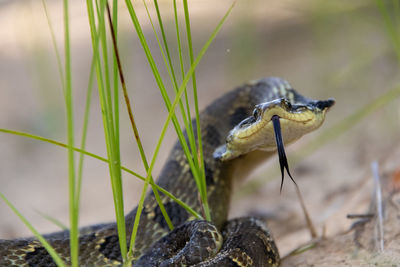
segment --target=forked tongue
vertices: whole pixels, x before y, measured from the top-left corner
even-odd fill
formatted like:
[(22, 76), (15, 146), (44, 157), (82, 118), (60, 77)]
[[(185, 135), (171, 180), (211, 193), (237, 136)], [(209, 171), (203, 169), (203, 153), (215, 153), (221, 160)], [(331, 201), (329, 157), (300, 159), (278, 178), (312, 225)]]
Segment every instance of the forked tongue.
[(273, 124), (275, 136), (275, 139), (277, 147), (282, 179), (281, 177), (281, 182), (280, 191), (281, 193), (282, 189), (284, 180), (284, 170), (285, 168), (288, 174), (291, 179), (295, 184), (297, 186), (296, 182), (295, 182), (290, 173), (286, 155), (285, 153), (284, 144), (283, 142), (281, 130), (279, 116), (275, 115), (271, 118)]

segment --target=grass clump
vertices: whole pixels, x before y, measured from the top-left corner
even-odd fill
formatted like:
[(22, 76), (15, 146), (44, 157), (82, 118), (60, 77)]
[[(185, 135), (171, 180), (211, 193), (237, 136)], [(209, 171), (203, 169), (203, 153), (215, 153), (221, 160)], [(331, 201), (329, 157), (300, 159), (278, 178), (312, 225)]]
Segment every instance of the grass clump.
[[(218, 24), (195, 58), (193, 51), (188, 2), (183, 0), (186, 33), (190, 60), (187, 72), (185, 71), (178, 19), (177, 2), (173, 1), (176, 34), (180, 65), (179, 70), (174, 69), (158, 2), (154, 1), (158, 21), (162, 34), (163, 46), (160, 42), (154, 28), (155, 37), (159, 43), (160, 52), (163, 56), (166, 68), (171, 78), (171, 85), (175, 92), (175, 96), (171, 98), (167, 93), (167, 86), (162, 79), (146, 40), (144, 36), (132, 2), (128, 0), (125, 3), (135, 30), (138, 36), (166, 106), (168, 113), (155, 149), (149, 162), (146, 157), (135, 122), (132, 103), (129, 99), (118, 50), (118, 16), (117, 1), (113, 0), (111, 9), (107, 0), (86, 0), (91, 35), (93, 55), (87, 91), (87, 95), (80, 149), (75, 147), (73, 88), (72, 84), (70, 35), (69, 0), (63, 0), (64, 30), (64, 68), (48, 13), (44, 0), (43, 2), (56, 54), (66, 108), (67, 144), (38, 136), (6, 129), (0, 129), (1, 132), (27, 137), (64, 147), (68, 149), (69, 182), (70, 244), (71, 266), (79, 266), (79, 231), (78, 227), (80, 195), (83, 169), (84, 155), (88, 155), (108, 163), (110, 174), (121, 253), (125, 266), (129, 266), (133, 258), (132, 253), (138, 228), (145, 195), (148, 185), (151, 185), (162, 212), (170, 228), (173, 229), (173, 225), (160, 199), (159, 191), (171, 198), (197, 218), (205, 218), (211, 221), (211, 215), (208, 207), (199, 117), (198, 99), (195, 70), (234, 6), (232, 5)], [(168, 126), (171, 120), (177, 133), (199, 190), (203, 215), (198, 214), (195, 210), (155, 184), (152, 176), (152, 172), (163, 140)], [(131, 121), (133, 133), (147, 174), (142, 176), (121, 166), (119, 127), (119, 85), (121, 85), (125, 102)], [(107, 159), (101, 157), (85, 151), (89, 115), (94, 75), (96, 75), (100, 106), (102, 110), (103, 124), (107, 154)], [(125, 222), (121, 170), (126, 171), (145, 181), (128, 248)], [(11, 204), (4, 196), (0, 195), (3, 199), (35, 235), (47, 250), (59, 266), (65, 266), (53, 248), (47, 242)], [(183, 124), (187, 131), (188, 143), (186, 142), (181, 125), (175, 114), (175, 108), (179, 106)], [(193, 100), (189, 99), (187, 89), (190, 80), (192, 80)], [(191, 122), (191, 109), (194, 109), (196, 120), (196, 133)], [(78, 169), (76, 171), (74, 152), (80, 152)], [(112, 48), (110, 52), (110, 39), (107, 34), (107, 23), (109, 24), (112, 43)], [(179, 83), (176, 74), (181, 71), (181, 82)], [(53, 221), (51, 217), (46, 215), (46, 218)], [(180, 99), (185, 94), (185, 101)], [(110, 53), (113, 59), (109, 60)]]

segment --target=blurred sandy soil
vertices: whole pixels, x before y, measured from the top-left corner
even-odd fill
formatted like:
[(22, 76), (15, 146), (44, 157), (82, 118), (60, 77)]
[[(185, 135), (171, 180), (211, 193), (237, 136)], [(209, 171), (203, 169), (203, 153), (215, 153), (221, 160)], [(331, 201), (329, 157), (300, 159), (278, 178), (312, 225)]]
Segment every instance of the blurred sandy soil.
[[(197, 76), (201, 108), (218, 96), (249, 80), (269, 76), (279, 76), (289, 80), (294, 87), (307, 96), (319, 99), (334, 97), (337, 103), (328, 115), (327, 120), (321, 130), (311, 134), (286, 150), (288, 156), (305, 146), (325, 130), (330, 129), (343, 119), (396, 85), (398, 80), (398, 65), (385, 31), (382, 18), (373, 1), (330, 1), (318, 0), (296, 1), (292, 0), (270, 1), (255, 0), (238, 2), (223, 28), (198, 67)], [(367, 213), (372, 193), (370, 163), (375, 160), (379, 161), (388, 181), (399, 165), (398, 147), (399, 139), (399, 98), (388, 104), (295, 165), (291, 165), (292, 173), (300, 186), (310, 213), (317, 226), (318, 233), (331, 237), (347, 230), (354, 221), (346, 219), (346, 213)], [(0, 127), (31, 133), (66, 142), (63, 98), (55, 55), (41, 1), (11, 1), (0, 3)], [(39, 216), (38, 210), (68, 224), (68, 191), (66, 150), (47, 144), (11, 135), (0, 133), (0, 191), (42, 232), (56, 231), (58, 227)], [(238, 187), (238, 192), (248, 183), (259, 179), (270, 180), (249, 193), (234, 195), (230, 216), (257, 214), (271, 218), (270, 225), (282, 255), (308, 241), (309, 237), (293, 185), (288, 181), (279, 195), (278, 159), (274, 158)], [(129, 91), (138, 125), (147, 155), (152, 154), (166, 115), (166, 110), (122, 1), (121, 0), (119, 43)], [(71, 1), (71, 33), (73, 76), (77, 140), (79, 140), (91, 57), (91, 44), (85, 5), (78, 1)], [(107, 165), (86, 157), (81, 208), (80, 224), (85, 225), (114, 220), (114, 212)], [(229, 1), (189, 1), (196, 52), (200, 49), (229, 6)], [(143, 171), (124, 106), (121, 104), (121, 148), (123, 163), (139, 173)], [(87, 150), (100, 155), (106, 155), (98, 95), (94, 93), (90, 120)], [(4, 203), (0, 203), (0, 238), (12, 238), (31, 235)], [(59, 48), (62, 52), (63, 32), (61, 1), (47, 1)], [(142, 183), (125, 174), (124, 184), (126, 212), (138, 201)], [(171, 7), (168, 1), (160, 1), (171, 47), (176, 47)], [(145, 34), (153, 51), (157, 51), (157, 45), (141, 4), (136, 3)], [(155, 169), (158, 173), (175, 139), (173, 128), (169, 130)], [(355, 246), (349, 237), (347, 254), (354, 255)], [(159, 53), (155, 53), (159, 67), (164, 67)], [(399, 227), (394, 227), (390, 234), (400, 233)], [(165, 70), (162, 75), (167, 84), (169, 80)], [(312, 263), (302, 262), (306, 267)], [(288, 266), (301, 264), (292, 262)]]

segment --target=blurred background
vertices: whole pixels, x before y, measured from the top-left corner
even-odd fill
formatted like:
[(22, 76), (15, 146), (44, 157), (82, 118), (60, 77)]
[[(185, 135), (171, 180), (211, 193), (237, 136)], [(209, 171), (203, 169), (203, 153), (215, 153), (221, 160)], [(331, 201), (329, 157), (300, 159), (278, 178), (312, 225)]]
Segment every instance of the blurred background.
[[(215, 98), (248, 81), (268, 76), (278, 76), (286, 79), (302, 94), (317, 99), (335, 98), (336, 102), (321, 129), (305, 137), (286, 150), (293, 175), (302, 191), (311, 215), (321, 233), (323, 226), (327, 235), (333, 235), (348, 228), (353, 223), (345, 218), (346, 213), (361, 213), (367, 210), (371, 192), (363, 187), (370, 177), (370, 163), (375, 160), (393, 165), (390, 170), (398, 168), (395, 154), (400, 138), (400, 100), (393, 96), (380, 108), (371, 113), (358, 111), (399, 85), (399, 65), (384, 19), (375, 1), (360, 0), (342, 1), (306, 0), (302, 1), (288, 0), (275, 1), (253, 0), (238, 2), (198, 67), (197, 74), (200, 107), (204, 107)], [(0, 1), (0, 113), (0, 128), (22, 131), (66, 142), (65, 106), (55, 53), (42, 1)], [(0, 190), (30, 221), (42, 233), (58, 230), (57, 226), (43, 218), (38, 212), (49, 215), (68, 225), (68, 177), (67, 150), (53, 145), (0, 132)], [(231, 217), (258, 213), (271, 218), (271, 227), (283, 255), (309, 237), (292, 182), (286, 181), (282, 194), (279, 193), (280, 176), (277, 158), (273, 158), (239, 186), (231, 207)], [(119, 2), (119, 49), (135, 117), (148, 158), (152, 155), (163, 123), (167, 115), (165, 107), (123, 1)], [(92, 47), (85, 3), (81, 1), (70, 1), (72, 64), (72, 74), (75, 110), (76, 139), (79, 144), (92, 52)], [(80, 226), (114, 220), (114, 209), (107, 165), (86, 156), (82, 192)], [(189, 7), (195, 53), (199, 51), (231, 4), (231, 1), (192, 0)], [(144, 173), (124, 104), (121, 100), (121, 150), (123, 164), (139, 173)], [(106, 155), (103, 126), (97, 92), (95, 88), (90, 116), (87, 150), (102, 156)], [(4, 203), (0, 201), (0, 238), (6, 239), (32, 235)], [(135, 1), (135, 6), (146, 37), (166, 84), (170, 84), (156, 41), (141, 1)], [(175, 66), (179, 69), (171, 1), (159, 1)], [(62, 1), (48, 0), (47, 4), (58, 47), (63, 52), (63, 32)], [(124, 174), (125, 207), (127, 212), (137, 204), (142, 188), (142, 182), (131, 176)], [(170, 127), (153, 173), (158, 174), (175, 140), (175, 131)], [(156, 17), (152, 0), (147, 3), (155, 22)], [(355, 198), (365, 199), (364, 205), (352, 204)], [(351, 116), (357, 118), (347, 125), (342, 122)], [(306, 155), (301, 154), (311, 143), (312, 151)], [(184, 26), (182, 7), (179, 3), (181, 25)]]

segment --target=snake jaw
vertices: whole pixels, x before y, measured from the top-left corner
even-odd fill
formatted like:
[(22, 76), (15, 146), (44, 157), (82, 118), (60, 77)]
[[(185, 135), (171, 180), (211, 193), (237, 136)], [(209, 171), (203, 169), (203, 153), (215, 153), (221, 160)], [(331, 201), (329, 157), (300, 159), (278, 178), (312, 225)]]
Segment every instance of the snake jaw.
[(272, 119), (275, 116), (279, 117), (280, 128), (282, 129), (281, 136), (287, 145), (295, 141), (305, 134), (310, 132), (320, 127), (324, 121), (327, 110), (334, 104), (334, 99), (322, 100), (313, 100), (302, 97), (305, 101), (292, 103), (284, 97), (256, 105), (253, 112), (253, 115), (247, 118), (242, 121), (230, 131), (225, 144), (217, 148), (213, 155), (215, 159), (222, 161), (226, 161), (255, 150), (276, 151), (277, 147), (274, 136), (276, 131), (275, 131)]

